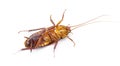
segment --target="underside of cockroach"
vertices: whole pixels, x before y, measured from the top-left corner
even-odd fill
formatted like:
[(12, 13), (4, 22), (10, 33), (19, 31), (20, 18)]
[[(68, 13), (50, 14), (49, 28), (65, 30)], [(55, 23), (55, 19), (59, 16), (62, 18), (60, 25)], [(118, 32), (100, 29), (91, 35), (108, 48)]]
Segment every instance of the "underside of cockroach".
[[(24, 42), (26, 43), (24, 43), (26, 48), (21, 49), (24, 50), (30, 49), (32, 52), (32, 49), (43, 47), (49, 45), (53, 43), (55, 43), (54, 47), (54, 51), (57, 45), (59, 40), (64, 38), (67, 37), (72, 41), (74, 41), (72, 39), (68, 37), (68, 33), (72, 32), (71, 31), (69, 26), (59, 25), (63, 20), (65, 11), (64, 12), (62, 18), (55, 26), (55, 24), (52, 19), (50, 15), (50, 20), (53, 25), (53, 26), (46, 28), (42, 28), (29, 30), (25, 30), (23, 31), (28, 31), (28, 32), (32, 31), (39, 30), (39, 31), (33, 34), (29, 37), (26, 37), (27, 40)], [(22, 31), (21, 31), (19, 32), (24, 32)]]
[[(38, 32), (34, 33), (29, 37), (25, 37), (26, 39), (25, 43), (24, 43), (26, 48), (21, 49), (24, 50), (28, 50), (28, 49), (32, 51), (32, 49), (40, 48), (41, 47), (45, 47), (46, 46), (54, 43), (54, 50), (55, 50), (59, 40), (65, 38), (66, 37), (71, 40), (74, 44), (75, 47), (75, 43), (71, 38), (70, 39), (68, 35), (71, 31), (72, 30), (77, 28), (81, 26), (88, 25), (86, 24), (91, 24), (91, 20), (92, 21), (99, 18), (100, 17), (102, 16), (99, 16), (84, 23), (73, 26), (67, 26), (61, 25), (59, 24), (63, 21), (64, 17), (64, 14), (66, 10), (63, 12), (62, 19), (56, 24), (54, 23), (50, 15), (50, 20), (53, 25), (53, 26), (46, 28), (41, 28), (28, 30), (19, 31), (22, 32), (27, 31), (27, 32), (39, 30)], [(73, 27), (73, 29), (70, 28)]]

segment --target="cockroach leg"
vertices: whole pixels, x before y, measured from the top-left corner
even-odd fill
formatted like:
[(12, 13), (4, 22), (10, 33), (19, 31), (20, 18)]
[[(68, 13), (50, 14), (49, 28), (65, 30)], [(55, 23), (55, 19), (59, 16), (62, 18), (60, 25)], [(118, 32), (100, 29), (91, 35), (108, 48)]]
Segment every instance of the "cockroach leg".
[(42, 38), (41, 36), (36, 44), (35, 48), (38, 48), (39, 44), (43, 43), (42, 42)]
[(54, 47), (53, 51), (54, 55), (55, 58), (55, 50), (58, 43), (58, 41), (56, 41)]
[(64, 18), (64, 14), (66, 10), (63, 12), (62, 19), (57, 23), (56, 27), (57, 26), (62, 22)]
[(30, 51), (31, 53), (33, 48), (28, 48), (24, 48), (22, 49), (21, 50), (21, 51), (25, 50), (29, 50), (30, 49)]
[(24, 48), (20, 50), (24, 51), (22, 50), (27, 50), (31, 48)]
[(54, 46), (54, 50), (53, 51), (55, 52), (56, 47), (58, 43), (58, 41), (56, 41)]
[(74, 45), (73, 45), (75, 48), (75, 43), (68, 35), (67, 37), (68, 39), (72, 41)]
[(25, 48), (21, 49), (22, 51), (25, 50), (30, 49), (28, 48)]
[(24, 36), (24, 38), (29, 39), (28, 37)]
[(32, 48), (32, 44), (30, 44), (31, 46), (29, 48), (25, 48), (21, 49), (22, 51), (25, 50), (30, 50), (31, 53), (33, 51), (31, 50), (35, 48), (33, 48)]
[(53, 20), (52, 19), (52, 15), (50, 15), (50, 20), (53, 25), (54, 27), (55, 25), (55, 24)]
[(45, 28), (37, 28), (37, 29), (25, 30), (20, 31), (17, 33), (24, 32), (29, 32), (39, 30), (45, 30)]
[(32, 45), (33, 44), (30, 44), (31, 48), (30, 46), (30, 50), (32, 53), (32, 48), (33, 50)]

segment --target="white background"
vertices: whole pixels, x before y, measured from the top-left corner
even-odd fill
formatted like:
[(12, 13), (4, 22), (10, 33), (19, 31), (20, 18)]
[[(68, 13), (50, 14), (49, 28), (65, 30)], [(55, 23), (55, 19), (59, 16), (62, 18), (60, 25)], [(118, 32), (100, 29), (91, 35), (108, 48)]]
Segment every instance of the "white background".
[[(1, 0), (0, 3), (0, 66), (71, 66), (120, 66), (120, 19), (120, 15), (119, 0)], [(68, 35), (75, 41), (76, 45), (77, 46), (73, 47), (73, 43), (70, 40), (66, 39), (61, 40), (58, 45), (55, 54), (55, 58), (54, 56), (53, 49), (54, 45), (49, 46), (41, 49), (33, 50), (33, 52), (27, 51), (18, 51), (22, 48), (24, 48), (24, 43), (25, 39), (24, 36), (27, 36), (33, 33), (31, 32), (29, 33), (25, 32), (18, 34), (18, 31), (23, 30), (37, 28), (43, 27), (47, 27), (52, 25), (49, 20), (49, 17), (52, 13), (52, 17), (56, 24), (61, 18), (62, 14), (65, 9), (67, 9), (64, 20), (62, 23), (64, 25), (69, 25), (67, 24), (74, 25), (79, 24), (96, 17), (102, 15), (107, 15), (100, 18), (94, 21), (100, 21), (100, 22), (84, 26), (72, 31), (73, 32)]]

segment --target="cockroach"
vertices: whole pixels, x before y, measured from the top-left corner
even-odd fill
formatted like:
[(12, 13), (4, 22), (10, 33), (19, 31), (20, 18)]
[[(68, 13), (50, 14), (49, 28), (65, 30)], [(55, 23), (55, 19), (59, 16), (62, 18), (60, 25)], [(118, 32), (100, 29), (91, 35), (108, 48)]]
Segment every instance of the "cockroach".
[(56, 25), (52, 19), (52, 15), (50, 15), (50, 22), (54, 25), (47, 28), (42, 28), (27, 30), (19, 31), (19, 33), (22, 32), (29, 32), (39, 30), (38, 32), (34, 33), (30, 36), (28, 37), (24, 37), (26, 38), (26, 42), (25, 40), (24, 44), (26, 48), (20, 49), (23, 50), (31, 50), (32, 51), (34, 49), (44, 47), (54, 43), (54, 52), (59, 41), (60, 40), (64, 38), (69, 38), (67, 39), (71, 40), (74, 44), (75, 47), (75, 43), (68, 35), (71, 31), (81, 26), (88, 24), (92, 23), (90, 22), (92, 21), (99, 18), (99, 17), (103, 17), (101, 16), (99, 16), (88, 21), (74, 26), (68, 26), (60, 25), (64, 18), (64, 14), (66, 10), (63, 12), (62, 18)]

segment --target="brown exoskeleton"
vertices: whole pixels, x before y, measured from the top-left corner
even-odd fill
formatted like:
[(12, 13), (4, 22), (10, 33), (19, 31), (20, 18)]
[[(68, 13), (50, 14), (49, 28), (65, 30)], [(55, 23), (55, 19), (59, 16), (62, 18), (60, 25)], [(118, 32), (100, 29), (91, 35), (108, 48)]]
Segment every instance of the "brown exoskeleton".
[[(22, 49), (22, 50), (26, 50), (30, 49), (32, 52), (32, 49), (40, 48), (41, 47), (45, 47), (46, 46), (54, 43), (55, 44), (54, 47), (54, 51), (57, 45), (59, 40), (65, 38), (66, 37), (71, 40), (74, 44), (75, 46), (75, 42), (70, 38), (69, 38), (68, 34), (72, 31), (71, 30), (75, 29), (79, 27), (90, 23), (90, 21), (92, 21), (102, 16), (99, 16), (84, 23), (73, 26), (68, 26), (60, 25), (60, 24), (63, 20), (65, 11), (64, 10), (62, 17), (62, 19), (56, 24), (54, 23), (50, 15), (50, 20), (53, 25), (54, 26), (51, 26), (47, 28), (41, 28), (29, 30), (24, 30), (19, 32), (22, 32), (27, 31), (27, 32), (39, 30), (38, 32), (34, 33), (29, 37), (24, 37), (27, 39), (24, 44), (25, 44), (25, 47), (27, 47)], [(70, 28), (73, 27), (73, 29)]]

